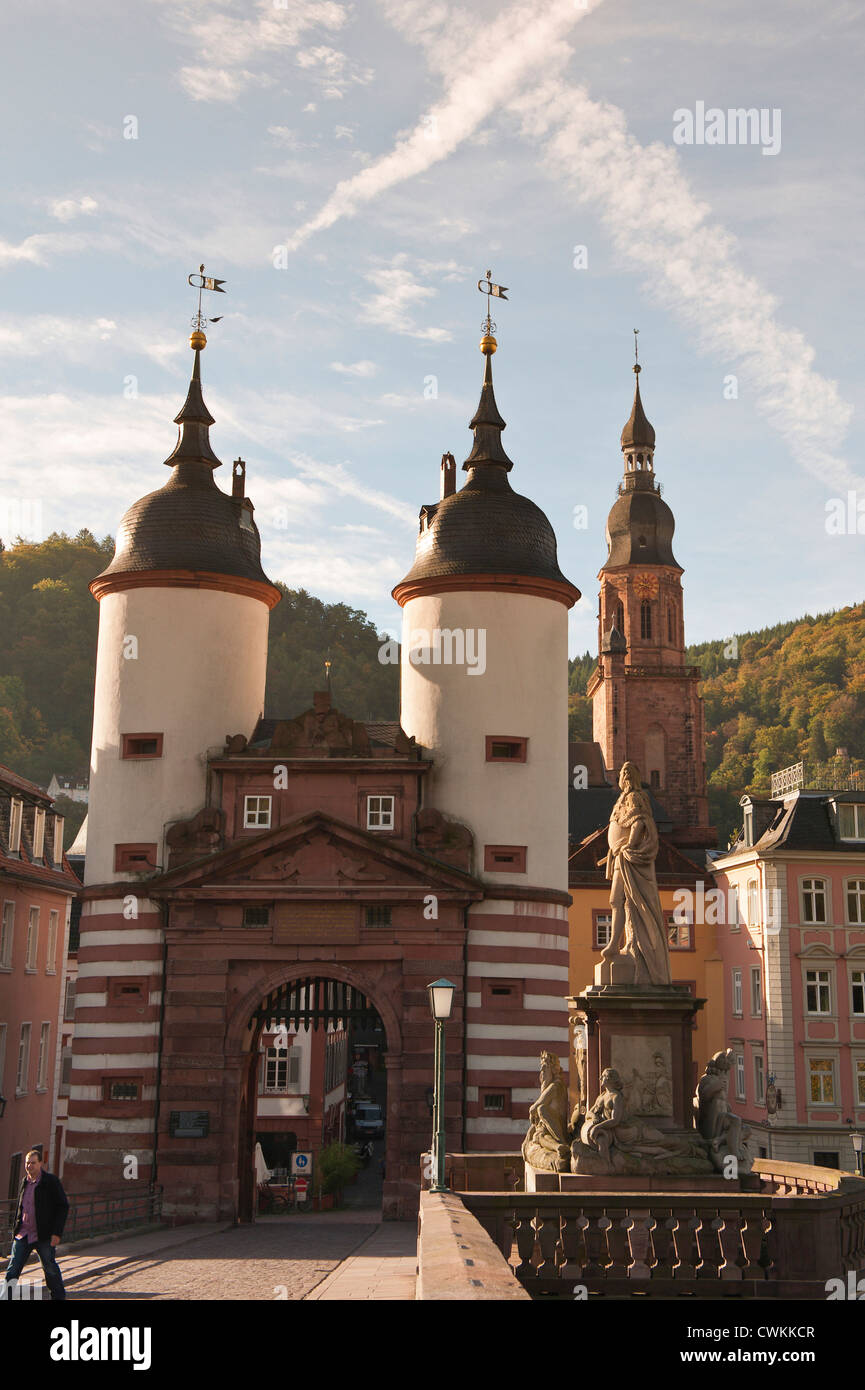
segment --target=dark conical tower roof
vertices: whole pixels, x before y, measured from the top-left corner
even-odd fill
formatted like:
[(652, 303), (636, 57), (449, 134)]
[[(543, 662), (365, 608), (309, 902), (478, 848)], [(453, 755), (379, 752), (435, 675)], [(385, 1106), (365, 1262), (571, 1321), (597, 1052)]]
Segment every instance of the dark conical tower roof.
[(501, 436), (506, 424), (497, 407), (493, 387), (491, 360), (497, 344), (488, 333), (480, 343), (486, 359), (479, 405), (470, 423), (475, 439), (462, 468), (469, 474), (463, 488), (423, 508), (414, 565), (393, 592), (398, 599), (407, 586), (463, 576), (536, 579), (567, 587), (572, 603), (580, 596), (558, 568), (555, 532), (539, 506), (512, 490), (508, 476), (514, 465), (505, 452)]
[(635, 447), (654, 448), (655, 444), (655, 431), (645, 415), (640, 395), (639, 378), (640, 367), (638, 363), (633, 369), (636, 375), (634, 400), (631, 414), (621, 434), (621, 445), (623, 449)]
[(244, 499), (227, 495), (217, 487), (212, 473), (221, 463), (210, 445), (209, 428), (214, 422), (203, 400), (200, 373), (200, 347), (195, 345), (195, 360), (186, 400), (177, 416), (178, 440), (166, 463), (173, 471), (164, 486), (133, 503), (118, 526), (115, 556), (93, 584), (119, 576), (159, 572), (199, 572), (271, 585), (261, 567), (259, 534), (249, 505), (243, 506)]

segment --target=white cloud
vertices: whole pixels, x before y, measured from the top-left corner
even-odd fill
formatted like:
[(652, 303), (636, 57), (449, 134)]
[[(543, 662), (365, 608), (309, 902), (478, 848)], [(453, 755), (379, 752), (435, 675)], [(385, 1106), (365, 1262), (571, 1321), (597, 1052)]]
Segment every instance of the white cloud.
[(54, 217), (63, 222), (68, 222), (81, 215), (91, 215), (98, 209), (98, 203), (91, 197), (86, 195), (77, 200), (73, 198), (67, 199), (57, 199), (52, 202), (50, 208), (51, 213)]
[(390, 265), (367, 272), (364, 277), (378, 292), (369, 299), (360, 301), (364, 321), (400, 334), (431, 342), (443, 342), (452, 340), (451, 331), (441, 327), (418, 327), (413, 318), (414, 311), (436, 295), (438, 291), (429, 286), (422, 285), (405, 265), (406, 255), (401, 253), (394, 257)]
[(213, 102), (234, 102), (241, 92), (252, 86), (270, 86), (273, 80), (265, 75), (257, 75), (246, 69), (239, 69), (198, 66), (186, 66), (180, 69), (179, 78), (184, 89), (193, 100)]
[(378, 369), (375, 363), (364, 358), (354, 363), (346, 364), (339, 362), (333, 362), (329, 365), (333, 371), (343, 374), (361, 378), (368, 378), (374, 375)]

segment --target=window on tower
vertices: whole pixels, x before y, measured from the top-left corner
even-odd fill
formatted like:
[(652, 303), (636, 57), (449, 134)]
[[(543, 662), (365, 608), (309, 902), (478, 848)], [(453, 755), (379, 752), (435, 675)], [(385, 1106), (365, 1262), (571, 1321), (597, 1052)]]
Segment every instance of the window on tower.
[(650, 600), (642, 600), (640, 610), (641, 639), (650, 639), (652, 636), (652, 612)]
[(244, 796), (244, 828), (255, 828), (262, 829), (271, 827), (271, 808), (272, 798), (268, 796)]
[(624, 635), (624, 608), (623, 604), (620, 600), (616, 605), (615, 612), (615, 625), (620, 635)]
[(674, 615), (672, 605), (669, 605), (667, 610), (668, 626), (668, 641), (671, 645), (674, 641)]
[(526, 762), (527, 756), (527, 739), (519, 736), (499, 736), (487, 735), (486, 740), (486, 762)]
[(163, 733), (128, 733), (122, 735), (122, 750), (121, 755), (123, 759), (139, 759), (158, 758), (162, 756), (163, 746)]

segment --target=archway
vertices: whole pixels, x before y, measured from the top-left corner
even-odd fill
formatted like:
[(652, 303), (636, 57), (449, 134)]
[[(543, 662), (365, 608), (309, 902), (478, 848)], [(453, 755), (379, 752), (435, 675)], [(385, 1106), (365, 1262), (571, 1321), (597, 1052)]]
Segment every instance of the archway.
[[(402, 1039), (399, 1019), (385, 980), (330, 961), (306, 961), (259, 971), (234, 1008), (226, 1037), (227, 1050), (239, 1059), (240, 1071), (237, 1093), (237, 1220), (253, 1220), (256, 1208), (256, 1155), (276, 1175), (278, 1188), (287, 1177), (291, 1150), (313, 1153), (313, 1166), (325, 1144), (372, 1139), (371, 1171), (360, 1173), (357, 1192), (349, 1191), (349, 1206), (379, 1199), (384, 1217), (403, 1216), (406, 1158), (398, 1126), (402, 1088)], [(417, 1156), (408, 1155), (408, 1169), (417, 1171)]]

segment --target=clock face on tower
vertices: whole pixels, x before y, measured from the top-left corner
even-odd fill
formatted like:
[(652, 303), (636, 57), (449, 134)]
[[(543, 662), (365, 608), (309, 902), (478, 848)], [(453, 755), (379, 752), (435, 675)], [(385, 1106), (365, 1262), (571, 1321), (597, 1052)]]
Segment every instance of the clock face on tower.
[(636, 577), (634, 581), (634, 591), (640, 599), (651, 599), (657, 597), (658, 591), (658, 581), (656, 576), (645, 573)]

